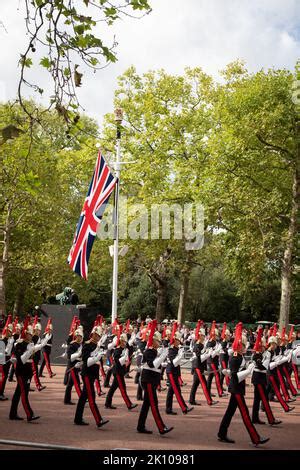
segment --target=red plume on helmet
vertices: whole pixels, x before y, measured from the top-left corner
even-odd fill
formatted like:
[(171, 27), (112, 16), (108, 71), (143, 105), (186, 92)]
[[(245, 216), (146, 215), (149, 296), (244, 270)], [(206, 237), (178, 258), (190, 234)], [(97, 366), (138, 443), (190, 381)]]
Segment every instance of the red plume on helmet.
[(119, 322), (117, 318), (116, 318), (112, 324), (111, 327), (112, 325), (112, 334), (117, 334), (118, 330), (119, 332), (118, 325), (119, 327)]
[(273, 328), (274, 330), (273, 325), (268, 331), (268, 335), (267, 333), (268, 338), (272, 336), (273, 336)]
[(16, 317), (13, 323), (13, 327), (12, 334), (15, 334), (17, 323), (18, 325), (18, 317)]
[(117, 331), (117, 340), (116, 347), (119, 346), (120, 342), (120, 337), (122, 333), (123, 329), (123, 325), (119, 325), (119, 327)]
[(72, 321), (70, 326), (69, 335), (70, 336), (74, 334), (72, 333), (74, 333), (77, 320), (77, 316), (73, 316)]
[(46, 325), (45, 329), (45, 333), (48, 333), (50, 329), (50, 327), (52, 324), (52, 319), (50, 316), (49, 318)]
[(174, 322), (172, 329), (171, 335), (170, 338), (170, 345), (173, 344), (174, 340), (174, 337), (177, 330), (178, 325), (177, 322)]
[(211, 325), (210, 333), (209, 337), (210, 339), (214, 339), (215, 337), (216, 321), (214, 320)]
[(234, 352), (236, 352), (240, 349), (242, 341), (242, 332), (243, 326), (242, 322), (239, 322), (236, 326), (235, 330), (235, 334), (234, 341), (232, 345), (232, 348)]
[(262, 327), (258, 329), (257, 334), (256, 340), (254, 345), (252, 349), (258, 352), (260, 352), (261, 351), (262, 343), (263, 329)]
[(75, 332), (78, 328), (80, 325), (81, 324), (80, 319), (77, 318), (77, 319), (74, 325), (73, 338), (75, 334)]
[(276, 336), (278, 328), (277, 327), (277, 323), (274, 323), (272, 332), (272, 336)]
[(147, 345), (146, 347), (148, 348), (152, 347), (153, 343), (153, 338), (157, 325), (157, 321), (156, 319), (151, 321), (150, 332), (148, 340)]
[(294, 332), (294, 325), (293, 325), (290, 330), (288, 338), (288, 341), (291, 342), (292, 340), (292, 336)]
[(31, 316), (27, 315), (24, 321), (22, 330), (21, 335), (21, 339), (24, 339), (26, 334), (27, 329), (30, 324), (30, 317)]
[(99, 320), (98, 324), (101, 328), (104, 319), (102, 315), (100, 314), (101, 315), (97, 315), (99, 316)]
[(129, 331), (130, 323), (130, 319), (127, 319), (126, 325), (125, 328), (125, 332), (128, 333)]
[(38, 322), (38, 317), (39, 316), (35, 315), (33, 324), (32, 327), (33, 325), (33, 330), (34, 330)]
[(281, 341), (285, 340), (286, 331), (286, 327), (283, 327), (281, 333)]
[(225, 322), (224, 321), (223, 326), (221, 334), (221, 339), (224, 340), (225, 338), (227, 326), (227, 323)]
[(149, 322), (143, 333), (142, 337), (142, 341), (146, 341), (148, 332), (149, 332), (151, 324), (151, 322)]
[(8, 329), (8, 325), (12, 323), (12, 316), (13, 315), (9, 314), (6, 321), (5, 325), (3, 329), (2, 334), (4, 337), (6, 334)]
[(195, 340), (196, 342), (199, 338), (199, 333), (201, 328), (203, 324), (203, 321), (202, 320), (198, 320), (197, 325), (195, 331)]

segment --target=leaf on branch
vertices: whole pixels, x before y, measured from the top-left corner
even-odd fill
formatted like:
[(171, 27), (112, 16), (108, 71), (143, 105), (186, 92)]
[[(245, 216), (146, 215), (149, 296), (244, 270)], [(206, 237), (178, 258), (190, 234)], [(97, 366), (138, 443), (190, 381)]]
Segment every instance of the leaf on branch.
[(20, 61), (19, 61), (22, 66), (27, 67), (29, 68), (33, 63), (31, 58), (25, 58), (25, 56), (21, 55), (21, 57)]
[(83, 0), (83, 1), (85, 4), (87, 8), (89, 4), (89, 0)]
[(43, 57), (40, 61), (40, 65), (41, 65), (46, 68), (49, 69), (51, 66), (51, 62), (48, 57)]

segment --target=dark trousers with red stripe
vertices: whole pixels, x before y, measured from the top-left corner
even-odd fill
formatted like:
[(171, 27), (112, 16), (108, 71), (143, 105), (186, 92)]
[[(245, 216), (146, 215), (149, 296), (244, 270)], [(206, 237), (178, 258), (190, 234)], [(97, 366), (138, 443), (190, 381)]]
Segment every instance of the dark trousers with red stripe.
[(165, 425), (162, 419), (158, 409), (157, 386), (151, 383), (142, 383), (142, 387), (144, 391), (144, 398), (139, 417), (137, 428), (139, 430), (144, 430), (149, 410), (151, 406), (151, 411), (154, 419), (159, 431), (162, 432), (165, 427)]
[(292, 382), (289, 369), (288, 366), (284, 365), (283, 366), (283, 372), (287, 382), (288, 387), (294, 397), (295, 396), (297, 395), (297, 391)]
[(50, 359), (50, 355), (47, 351), (43, 351), (43, 360), (41, 364), (39, 372), (39, 376), (41, 376), (43, 372), (45, 365), (46, 365), (47, 370), (50, 377), (52, 377), (53, 373), (51, 367)]
[(254, 396), (252, 412), (252, 421), (255, 422), (259, 421), (259, 410), (260, 404), (262, 401), (264, 411), (265, 411), (268, 421), (269, 424), (273, 424), (275, 420), (274, 416), (273, 414), (267, 397), (266, 386), (262, 384), (257, 384), (255, 385), (254, 386)]
[[(282, 396), (280, 392), (280, 390), (278, 382), (279, 382), (278, 377), (272, 374), (272, 375), (269, 376), (269, 383), (271, 387), (278, 400), (285, 412), (288, 412), (289, 408), (288, 404), (286, 402)], [(273, 397), (273, 393), (271, 391), (269, 394), (269, 399), (271, 395), (272, 398)]]
[(102, 419), (97, 405), (95, 401), (95, 392), (94, 385), (95, 377), (83, 376), (83, 387), (82, 392), (78, 401), (74, 421), (76, 423), (82, 422), (84, 410), (85, 405), (87, 400), (88, 400), (91, 411), (95, 419), (97, 425), (100, 424), (101, 420)]
[(173, 403), (173, 399), (174, 393), (181, 409), (184, 413), (187, 409), (187, 406), (185, 402), (181, 392), (181, 388), (179, 382), (179, 377), (172, 374), (173, 373), (168, 373), (167, 376), (168, 376), (169, 384), (166, 401), (166, 412), (168, 412), (172, 411)]
[[(13, 381), (14, 376), (15, 372), (15, 363), (12, 363), (10, 369), (9, 374), (8, 381), (11, 381), (9, 382)], [(12, 357), (14, 357), (14, 354), (12, 354)]]
[(136, 385), (137, 383), (137, 392), (136, 396), (137, 400), (143, 400), (143, 389), (140, 382), (141, 372), (139, 371), (137, 371), (134, 381)]
[(209, 405), (213, 404), (212, 403), (212, 399), (209, 391), (207, 387), (207, 384), (206, 379), (202, 372), (201, 373), (200, 369), (195, 369), (194, 371), (193, 378), (193, 382), (191, 390), (190, 395), (189, 401), (191, 404), (195, 402), (196, 394), (199, 384), (201, 384), (202, 389), (208, 404)]
[(297, 389), (300, 389), (300, 383), (298, 370), (298, 366), (296, 364), (292, 363), (292, 367), (294, 374), (295, 381), (296, 383)]
[(81, 389), (80, 382), (79, 373), (78, 369), (74, 368), (68, 372), (68, 379), (66, 387), (64, 399), (64, 403), (66, 404), (71, 402), (71, 396), (73, 385), (79, 398), (80, 398), (82, 392)]
[(33, 361), (32, 364), (32, 368), (34, 381), (37, 389), (39, 390), (41, 389), (42, 385), (39, 379), (38, 370), (38, 363), (37, 363)]
[(211, 391), (211, 387), (213, 378), (215, 378), (216, 384), (217, 389), (219, 397), (221, 397), (223, 393), (222, 385), (221, 384), (219, 371), (214, 363), (211, 363), (210, 365), (211, 369), (211, 373), (209, 375), (207, 382), (207, 387), (210, 393)]
[(227, 409), (223, 418), (221, 422), (218, 434), (219, 438), (226, 438), (229, 426), (237, 408), (238, 407), (240, 411), (244, 424), (250, 436), (251, 440), (254, 444), (258, 444), (260, 437), (255, 428), (250, 418), (248, 407), (247, 407), (244, 396), (240, 394), (234, 394), (232, 393), (229, 401)]
[(109, 369), (108, 370), (106, 374), (106, 377), (104, 381), (104, 387), (110, 387), (110, 379), (112, 375), (112, 367)]
[(106, 399), (105, 406), (111, 406), (112, 404), (112, 399), (115, 392), (119, 387), (123, 399), (128, 409), (132, 404), (130, 399), (128, 396), (125, 383), (124, 376), (120, 374), (116, 373), (115, 375), (114, 373), (114, 378), (107, 395)]
[(21, 397), (21, 401), (26, 414), (28, 420), (33, 417), (33, 412), (29, 403), (28, 397), (29, 393), (30, 383), (32, 376), (22, 376), (16, 373), (17, 384), (12, 400), (9, 417), (14, 419), (17, 415), (18, 407), (20, 399)]
[(5, 388), (8, 377), (10, 365), (11, 363), (8, 361), (6, 364), (0, 365), (0, 396), (3, 395), (4, 395)]
[(283, 376), (281, 369), (280, 370), (278, 366), (277, 369), (277, 373), (279, 381), (283, 396), (286, 401), (290, 399), (290, 398), (285, 381), (285, 379)]

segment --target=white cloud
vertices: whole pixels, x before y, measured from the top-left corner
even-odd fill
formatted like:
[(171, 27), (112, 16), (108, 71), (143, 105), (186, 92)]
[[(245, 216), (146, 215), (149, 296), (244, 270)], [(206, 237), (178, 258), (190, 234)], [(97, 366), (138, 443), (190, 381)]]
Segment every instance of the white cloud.
[[(299, 31), (300, 17), (299, 0), (150, 0), (154, 12), (140, 20), (132, 20), (128, 18), (114, 26), (118, 43), (118, 62), (94, 75), (86, 70), (84, 74), (84, 85), (79, 91), (79, 97), (87, 113), (101, 122), (103, 115), (113, 109), (113, 94), (117, 84), (116, 77), (133, 64), (141, 74), (150, 69), (163, 68), (170, 73), (182, 73), (186, 66), (200, 66), (207, 72), (215, 76), (228, 63), (238, 58), (244, 59), (250, 71), (273, 67), (293, 70), (295, 63), (299, 56), (300, 36)], [(8, 33), (1, 29), (0, 38), (2, 45), (0, 60), (1, 79), (5, 86), (6, 96), (10, 98), (15, 97), (18, 77), (17, 61), (25, 43), (24, 11), (16, 9), (16, 4), (10, 0), (1, 0), (1, 19), (4, 23)], [(47, 88), (48, 81), (41, 75), (41, 87)]]

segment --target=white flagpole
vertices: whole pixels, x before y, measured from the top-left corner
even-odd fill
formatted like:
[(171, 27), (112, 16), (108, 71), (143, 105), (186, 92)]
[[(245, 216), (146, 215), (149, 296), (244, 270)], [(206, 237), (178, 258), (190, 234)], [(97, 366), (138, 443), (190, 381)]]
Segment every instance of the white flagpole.
[(120, 150), (121, 136), (122, 110), (117, 108), (115, 111), (115, 119), (117, 126), (116, 160), (115, 166), (116, 174), (117, 179), (118, 177), (118, 182), (115, 187), (115, 194), (114, 217), (114, 239), (113, 262), (113, 276), (112, 299), (112, 323), (117, 317), (117, 309), (118, 287), (118, 256), (119, 248), (118, 244), (119, 236), (119, 215), (118, 210), (119, 188), (120, 174), (121, 154)]

